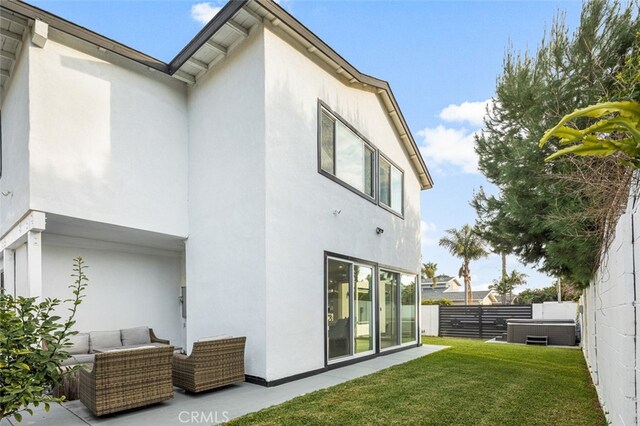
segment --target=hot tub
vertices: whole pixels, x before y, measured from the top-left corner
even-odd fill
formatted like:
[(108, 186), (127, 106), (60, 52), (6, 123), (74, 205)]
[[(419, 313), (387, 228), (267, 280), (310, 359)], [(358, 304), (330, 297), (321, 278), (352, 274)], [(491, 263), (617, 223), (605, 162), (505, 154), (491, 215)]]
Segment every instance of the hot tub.
[(509, 319), (507, 322), (507, 341), (510, 343), (526, 343), (527, 336), (546, 336), (548, 340), (549, 345), (576, 346), (576, 326), (574, 320), (561, 320), (547, 319), (543, 320), (525, 319)]

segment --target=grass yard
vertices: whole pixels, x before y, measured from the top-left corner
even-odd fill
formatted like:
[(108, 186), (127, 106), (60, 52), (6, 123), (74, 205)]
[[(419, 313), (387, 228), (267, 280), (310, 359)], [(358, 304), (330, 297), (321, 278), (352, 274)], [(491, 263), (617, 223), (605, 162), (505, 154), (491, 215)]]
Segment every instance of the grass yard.
[(581, 350), (497, 344), (487, 344), (479, 340), (444, 338), (423, 338), (425, 344), (450, 345), (449, 349), (361, 378), (296, 398), (290, 401), (232, 421), (230, 425), (360, 425), (368, 424), (477, 425), (495, 426), (500, 425), (605, 425), (606, 421), (598, 402), (595, 389), (591, 383)]

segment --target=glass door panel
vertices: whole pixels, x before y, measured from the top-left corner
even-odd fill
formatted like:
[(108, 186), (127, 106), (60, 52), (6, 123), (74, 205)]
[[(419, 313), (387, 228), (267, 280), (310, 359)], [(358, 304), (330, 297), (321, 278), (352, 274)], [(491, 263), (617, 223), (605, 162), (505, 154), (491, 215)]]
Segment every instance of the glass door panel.
[(402, 343), (412, 342), (416, 342), (416, 332), (417, 328), (416, 319), (416, 276), (404, 275), (401, 276), (401, 312), (402, 334)]
[(380, 348), (382, 349), (398, 345), (399, 343), (398, 328), (398, 274), (385, 271), (381, 271), (379, 284), (380, 316)]
[(327, 294), (328, 354), (329, 359), (350, 355), (352, 351), (351, 314), (350, 286), (351, 278), (351, 264), (332, 259), (328, 259), (327, 270)]
[(355, 343), (355, 353), (360, 353), (374, 350), (373, 341), (374, 332), (373, 309), (373, 269), (369, 267), (360, 265), (354, 265), (354, 276), (355, 296), (354, 305), (355, 325), (354, 329)]

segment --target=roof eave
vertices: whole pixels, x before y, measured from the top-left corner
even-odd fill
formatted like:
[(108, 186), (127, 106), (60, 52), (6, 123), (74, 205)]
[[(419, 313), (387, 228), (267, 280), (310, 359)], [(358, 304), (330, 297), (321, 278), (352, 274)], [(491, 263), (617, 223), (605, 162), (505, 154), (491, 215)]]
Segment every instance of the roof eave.
[(271, 0), (233, 0), (226, 4), (221, 10), (178, 54), (169, 64), (64, 19), (39, 8), (18, 0), (0, 0), (0, 6), (32, 20), (38, 19), (57, 29), (80, 39), (161, 72), (172, 75), (230, 19), (249, 2), (253, 2), (284, 24), (318, 50), (363, 85), (375, 87), (387, 110), (408, 153), (422, 189), (430, 189), (433, 185), (433, 181), (388, 82), (361, 73), (328, 45), (280, 6)]

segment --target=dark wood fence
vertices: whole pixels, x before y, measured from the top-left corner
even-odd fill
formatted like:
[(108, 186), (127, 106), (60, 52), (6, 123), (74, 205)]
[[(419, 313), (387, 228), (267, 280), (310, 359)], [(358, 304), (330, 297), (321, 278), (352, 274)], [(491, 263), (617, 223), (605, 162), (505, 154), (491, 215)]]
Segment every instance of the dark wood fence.
[(498, 305), (484, 306), (474, 305), (472, 306), (439, 306), (439, 335), (449, 337), (493, 338), (507, 332), (507, 320), (512, 318), (519, 319), (532, 319), (532, 305)]

